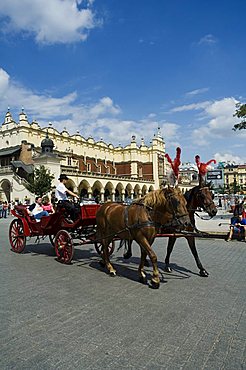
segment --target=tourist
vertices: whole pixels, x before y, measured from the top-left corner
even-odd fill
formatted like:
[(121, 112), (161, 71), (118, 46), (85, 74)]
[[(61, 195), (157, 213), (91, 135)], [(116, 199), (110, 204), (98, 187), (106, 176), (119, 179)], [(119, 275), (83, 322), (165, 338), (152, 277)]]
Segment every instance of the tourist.
[(43, 210), (42, 205), (42, 198), (40, 197), (36, 197), (35, 199), (35, 203), (29, 206), (29, 208), (27, 208), (27, 211), (29, 215), (34, 217), (36, 221), (40, 221), (42, 217), (47, 216), (49, 216), (49, 214), (47, 211)]
[(50, 214), (55, 213), (53, 206), (50, 202), (48, 197), (46, 195), (42, 200), (42, 206), (43, 210), (48, 212)]
[(2, 216), (3, 218), (7, 218), (8, 207), (8, 203), (9, 202), (5, 201), (2, 206)]
[(232, 240), (233, 236), (237, 236), (238, 239), (246, 241), (246, 218), (243, 218), (242, 215), (238, 215), (240, 216), (234, 216), (231, 218), (231, 222), (229, 235), (226, 241), (228, 242)]

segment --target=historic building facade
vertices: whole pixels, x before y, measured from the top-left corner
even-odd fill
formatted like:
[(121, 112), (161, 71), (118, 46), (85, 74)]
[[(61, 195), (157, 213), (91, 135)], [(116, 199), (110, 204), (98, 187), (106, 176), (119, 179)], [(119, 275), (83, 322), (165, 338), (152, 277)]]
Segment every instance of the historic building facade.
[(10, 111), (7, 112), (4, 121), (0, 127), (0, 199), (5, 200), (25, 201), (32, 200), (34, 196), (27, 191), (24, 185), (28, 174), (32, 173), (35, 167), (45, 165), (55, 177), (53, 185), (55, 188), (60, 172), (65, 174), (70, 178), (68, 186), (83, 197), (97, 197), (102, 201), (109, 200), (123, 201), (141, 196), (154, 189), (158, 188), (166, 176), (167, 164), (165, 160), (165, 143), (159, 131), (154, 136), (150, 146), (145, 145), (143, 138), (139, 147), (136, 142), (136, 138), (132, 136), (131, 142), (125, 147), (120, 146), (116, 147), (103, 141), (96, 142), (91, 136), (87, 140), (78, 133), (71, 135), (66, 129), (59, 133), (51, 124), (42, 129), (37, 122), (29, 122), (24, 110), (21, 111), (18, 122), (14, 121)]

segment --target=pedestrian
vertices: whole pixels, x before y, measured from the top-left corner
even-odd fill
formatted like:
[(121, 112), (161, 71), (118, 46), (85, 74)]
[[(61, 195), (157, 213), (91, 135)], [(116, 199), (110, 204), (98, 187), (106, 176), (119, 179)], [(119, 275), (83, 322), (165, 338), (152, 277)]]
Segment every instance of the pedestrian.
[(2, 218), (3, 206), (3, 204), (1, 200), (0, 202), (0, 218)]
[(2, 215), (3, 218), (7, 218), (8, 207), (8, 203), (6, 200), (3, 204)]
[(42, 205), (42, 198), (40, 197), (36, 197), (35, 199), (35, 203), (34, 203), (27, 208), (27, 211), (30, 216), (34, 216), (35, 220), (38, 222), (40, 221), (43, 216), (49, 216), (49, 214), (47, 211), (43, 210)]
[(67, 183), (68, 179), (68, 178), (65, 174), (61, 174), (59, 178), (57, 179), (61, 182), (56, 187), (55, 195), (58, 201), (58, 205), (60, 205), (66, 209), (71, 219), (67, 218), (68, 223), (69, 222), (73, 222), (77, 219), (79, 212), (79, 208), (75, 207), (75, 205), (68, 200), (67, 194), (79, 199), (78, 195), (74, 193), (70, 190), (66, 188), (65, 184)]

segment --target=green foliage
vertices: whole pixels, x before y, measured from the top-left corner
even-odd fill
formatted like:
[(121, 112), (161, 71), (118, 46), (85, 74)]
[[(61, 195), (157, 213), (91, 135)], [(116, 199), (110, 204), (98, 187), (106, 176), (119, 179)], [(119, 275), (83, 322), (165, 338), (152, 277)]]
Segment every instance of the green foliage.
[(234, 115), (232, 116), (236, 117), (235, 116), (241, 119), (243, 120), (239, 123), (234, 125), (233, 129), (234, 131), (239, 130), (246, 129), (246, 104), (237, 103), (236, 106), (236, 111)]
[(31, 193), (41, 197), (51, 191), (52, 187), (52, 181), (54, 177), (55, 176), (51, 175), (50, 170), (45, 167), (45, 166), (41, 165), (39, 168), (35, 168), (34, 173), (28, 176), (26, 185), (25, 186)]

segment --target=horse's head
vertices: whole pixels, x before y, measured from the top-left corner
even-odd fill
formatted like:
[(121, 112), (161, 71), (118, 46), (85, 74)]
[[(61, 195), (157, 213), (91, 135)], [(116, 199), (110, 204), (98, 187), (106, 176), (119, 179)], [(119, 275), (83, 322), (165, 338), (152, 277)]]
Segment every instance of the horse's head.
[(190, 225), (190, 220), (188, 212), (186, 206), (187, 203), (180, 189), (176, 186), (177, 187), (168, 187), (163, 189), (163, 192), (166, 199), (166, 204), (165, 204), (167, 212), (171, 215), (171, 222), (173, 227), (185, 228), (186, 227)]
[(203, 209), (204, 211), (208, 213), (208, 214), (211, 218), (215, 216), (217, 213), (217, 209), (215, 204), (213, 200), (213, 194), (210, 189), (210, 184), (203, 184), (203, 186), (199, 186), (194, 194), (195, 194), (196, 199), (197, 203), (197, 207), (199, 207)]

